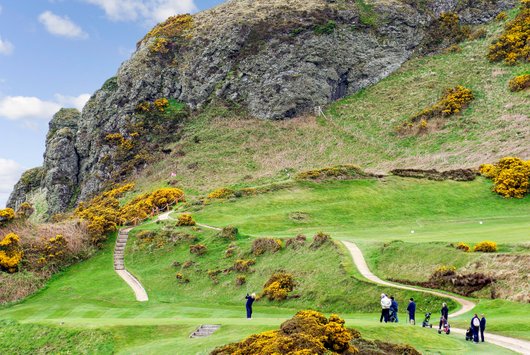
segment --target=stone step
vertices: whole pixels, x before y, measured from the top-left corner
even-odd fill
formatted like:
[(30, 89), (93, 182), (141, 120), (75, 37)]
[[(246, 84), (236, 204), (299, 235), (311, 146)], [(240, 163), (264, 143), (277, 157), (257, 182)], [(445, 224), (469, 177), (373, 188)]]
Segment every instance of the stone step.
[(123, 246), (127, 245), (126, 244), (126, 242), (117, 242), (116, 245), (116, 247)]
[(196, 329), (191, 335), (190, 333), (190, 338), (201, 337), (205, 337), (209, 336), (213, 333), (220, 328), (220, 325), (202, 325)]

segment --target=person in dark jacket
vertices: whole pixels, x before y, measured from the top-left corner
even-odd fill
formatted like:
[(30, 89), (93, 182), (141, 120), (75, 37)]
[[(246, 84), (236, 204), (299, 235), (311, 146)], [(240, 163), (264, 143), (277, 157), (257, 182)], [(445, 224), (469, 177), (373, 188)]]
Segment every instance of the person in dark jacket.
[(485, 314), (481, 314), (480, 325), (480, 331), (481, 341), (484, 342), (484, 332), (486, 328), (486, 319), (484, 315)]
[(407, 309), (409, 316), (409, 323), (415, 325), (415, 317), (416, 305), (413, 299), (414, 298), (410, 298), (409, 303)]
[(473, 334), (473, 339), (474, 343), (478, 343), (479, 339), (479, 335), (480, 321), (477, 314), (475, 314), (473, 318), (471, 320), (471, 324), (470, 324)]
[(252, 305), (256, 298), (256, 294), (254, 293), (253, 292), (250, 296), (247, 292), (246, 298), (245, 296), (246, 300), (246, 305), (247, 319), (251, 319), (252, 315)]
[(391, 301), (390, 314), (390, 319), (393, 319), (397, 324), (398, 320), (398, 303), (393, 296), (390, 297)]
[(445, 302), (442, 305), (440, 322), (439, 323), (439, 330), (441, 330), (444, 324), (444, 322), (448, 322), (448, 308)]

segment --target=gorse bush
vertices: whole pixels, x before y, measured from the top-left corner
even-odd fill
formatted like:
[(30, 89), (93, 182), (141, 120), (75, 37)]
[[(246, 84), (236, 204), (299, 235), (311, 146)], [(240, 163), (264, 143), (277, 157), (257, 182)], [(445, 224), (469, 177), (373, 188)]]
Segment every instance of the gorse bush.
[(20, 243), (20, 239), (18, 235), (14, 233), (9, 233), (3, 237), (0, 241), (0, 269), (1, 269), (10, 273), (16, 272), (21, 261), (23, 256), (23, 252)]
[(423, 110), (411, 118), (411, 122), (420, 122), (422, 119), (427, 120), (434, 118), (451, 116), (460, 112), (467, 107), (470, 102), (475, 98), (471, 90), (460, 85), (446, 90), (445, 90), (442, 98), (433, 105)]
[(105, 239), (105, 235), (110, 232), (116, 230), (118, 225), (136, 223), (161, 210), (167, 208), (171, 205), (183, 200), (184, 194), (182, 190), (175, 188), (162, 188), (150, 193), (140, 195), (121, 207), (118, 198), (122, 196), (128, 191), (132, 190), (135, 184), (126, 184), (105, 192), (95, 197), (87, 203), (81, 202), (73, 214), (79, 218), (88, 222), (88, 231), (96, 244)]
[(232, 268), (234, 271), (239, 272), (247, 272), (250, 270), (250, 266), (255, 265), (256, 261), (252, 259), (239, 259), (237, 260), (236, 260)]
[(10, 208), (0, 209), (0, 225), (5, 224), (15, 218), (15, 211), (12, 209)]
[(449, 266), (443, 265), (438, 267), (434, 270), (432, 275), (431, 278), (438, 278), (446, 276), (455, 275), (456, 273), (456, 267), (454, 266)]
[(291, 274), (284, 272), (275, 272), (265, 284), (262, 294), (263, 297), (266, 297), (270, 300), (285, 300), (290, 292), (292, 292), (296, 285), (294, 278)]
[(189, 213), (183, 213), (178, 216), (177, 225), (178, 226), (194, 226), (196, 223), (191, 214)]
[(30, 203), (26, 202), (23, 202), (18, 208), (16, 212), (16, 217), (23, 218), (27, 218), (31, 216), (34, 212), (34, 208), (33, 207)]
[(333, 314), (327, 319), (322, 313), (310, 310), (299, 311), (293, 318), (286, 321), (280, 326), (280, 330), (265, 332), (253, 335), (238, 343), (231, 344), (217, 348), (211, 354), (218, 355), (276, 354), (294, 354), (299, 355), (322, 354), (337, 354), (352, 355), (360, 351), (349, 343), (358, 332), (349, 330), (344, 326), (345, 321), (338, 316)]
[(461, 242), (459, 242), (458, 244), (457, 242), (456, 249), (461, 250), (465, 252), (469, 252), (470, 250), (470, 246), (468, 244)]
[(318, 169), (310, 170), (298, 173), (295, 177), (298, 180), (314, 180), (318, 181), (331, 179), (334, 180), (342, 180), (360, 178), (364, 178), (372, 175), (366, 173), (361, 170), (361, 168), (355, 165), (339, 165), (337, 166), (329, 167)]
[(487, 57), (492, 62), (504, 61), (507, 65), (514, 65), (521, 61), (526, 62), (530, 62), (530, 6), (528, 5), (528, 1), (521, 1), (522, 6), (518, 15), (511, 21), (506, 24), (504, 32), (490, 45)]
[(317, 249), (319, 248), (326, 243), (331, 241), (331, 237), (329, 235), (322, 232), (318, 232), (313, 238), (313, 240), (310, 246), (311, 249)]
[(529, 192), (530, 186), (530, 161), (525, 161), (516, 157), (507, 157), (500, 159), (495, 165), (485, 164), (480, 167), (480, 171), (484, 176), (492, 179), (494, 183), (493, 191), (506, 198), (522, 198)]
[(178, 15), (169, 17), (165, 21), (158, 24), (150, 31), (145, 35), (144, 40), (149, 38), (156, 37), (170, 39), (175, 39), (186, 35), (193, 26), (193, 17), (189, 14), (182, 15)]
[(484, 241), (477, 243), (474, 247), (474, 251), (477, 252), (488, 252), (486, 253), (493, 252), (497, 252), (497, 245), (495, 242), (489, 241)]
[(263, 254), (267, 252), (274, 253), (282, 249), (282, 244), (281, 240), (277, 239), (269, 238), (258, 238), (253, 240), (251, 251), (254, 255), (258, 256)]
[(195, 254), (199, 256), (206, 254), (207, 250), (207, 248), (205, 245), (201, 244), (193, 244), (195, 245), (190, 245), (189, 249), (191, 254)]
[(513, 78), (509, 81), (509, 87), (512, 92), (516, 92), (524, 90), (530, 88), (530, 74), (523, 74), (525, 75), (520, 75)]
[(495, 19), (498, 21), (503, 21), (507, 19), (507, 15), (505, 11), (501, 11), (496, 17)]
[(210, 199), (221, 199), (228, 198), (234, 196), (235, 193), (234, 190), (227, 188), (226, 188), (222, 187), (224, 188), (219, 188), (209, 193), (207, 197)]

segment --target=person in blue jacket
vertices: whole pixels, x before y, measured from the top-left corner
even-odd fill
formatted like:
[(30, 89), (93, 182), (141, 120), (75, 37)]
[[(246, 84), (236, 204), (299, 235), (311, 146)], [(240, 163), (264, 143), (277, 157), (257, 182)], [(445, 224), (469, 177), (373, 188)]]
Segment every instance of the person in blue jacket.
[(415, 317), (416, 305), (413, 299), (414, 298), (410, 298), (409, 303), (407, 309), (409, 316), (409, 323), (415, 325)]
[(471, 324), (470, 324), (473, 334), (473, 339), (474, 343), (478, 343), (479, 339), (479, 335), (480, 321), (477, 314), (474, 314), (474, 316), (471, 320)]
[(246, 305), (247, 319), (251, 319), (252, 315), (252, 305), (256, 298), (256, 294), (254, 293), (253, 292), (250, 296), (247, 292), (246, 298), (245, 296), (246, 300)]
[(486, 328), (486, 319), (484, 314), (481, 314), (480, 325), (480, 330), (481, 342), (484, 342), (484, 332)]
[(398, 323), (398, 303), (395, 299), (393, 295), (389, 298), (391, 299), (391, 303), (390, 312), (391, 318), (394, 318), (394, 322)]

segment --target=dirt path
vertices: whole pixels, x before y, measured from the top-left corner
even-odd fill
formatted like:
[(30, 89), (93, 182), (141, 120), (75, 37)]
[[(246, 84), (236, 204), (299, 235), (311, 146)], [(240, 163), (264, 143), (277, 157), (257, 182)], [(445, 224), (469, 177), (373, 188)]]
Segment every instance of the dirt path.
[[(461, 304), (462, 308), (459, 310), (450, 314), (451, 317), (455, 317), (470, 311), (475, 307), (475, 303), (460, 297), (433, 290), (427, 290), (406, 285), (397, 284), (382, 280), (370, 271), (362, 253), (355, 243), (346, 241), (342, 241), (350, 253), (357, 268), (363, 277), (375, 283), (386, 286), (402, 289), (432, 294), (437, 296), (449, 298)], [(488, 342), (522, 354), (530, 354), (530, 342), (524, 340), (493, 334), (487, 332), (485, 337)], [(451, 332), (461, 335), (465, 335), (465, 329), (451, 328)]]

